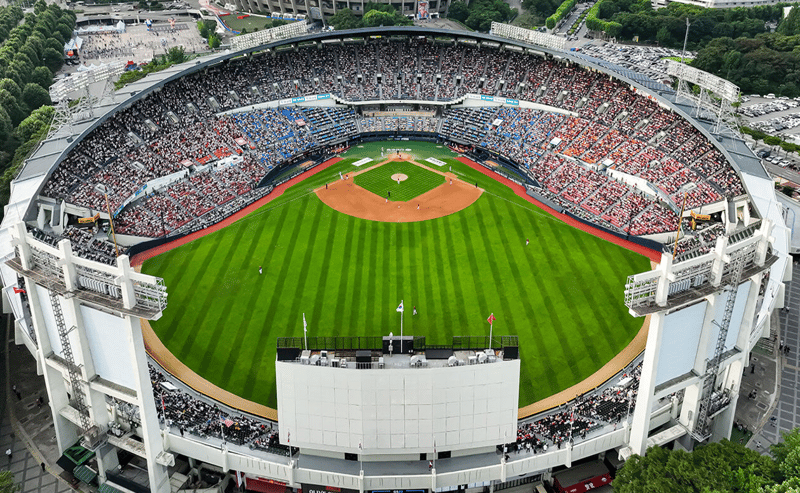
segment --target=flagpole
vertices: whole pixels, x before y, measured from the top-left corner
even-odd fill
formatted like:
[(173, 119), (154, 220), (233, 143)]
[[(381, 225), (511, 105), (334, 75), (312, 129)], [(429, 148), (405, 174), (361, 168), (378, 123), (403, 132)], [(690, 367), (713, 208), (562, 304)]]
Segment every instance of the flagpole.
[[(403, 323), (404, 311), (404, 307), (401, 313), (401, 337), (400, 350), (400, 354), (403, 354)], [(401, 300), (401, 307), (403, 304), (403, 300)]]
[(490, 334), (489, 345), (489, 349), (493, 348), (492, 347), (492, 343), (493, 327), (493, 323), (494, 322), (490, 323)]
[(304, 333), (305, 350), (306, 349), (308, 349), (307, 336), (307, 325), (305, 317), (305, 314), (303, 313)]

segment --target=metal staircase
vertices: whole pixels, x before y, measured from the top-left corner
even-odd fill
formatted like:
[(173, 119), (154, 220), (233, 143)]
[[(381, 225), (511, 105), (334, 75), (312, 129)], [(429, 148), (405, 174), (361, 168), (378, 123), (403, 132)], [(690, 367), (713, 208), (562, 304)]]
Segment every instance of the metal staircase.
[(752, 248), (745, 248), (738, 251), (736, 257), (731, 260), (730, 269), (730, 276), (724, 290), (728, 292), (722, 321), (718, 325), (719, 331), (713, 358), (708, 362), (706, 372), (703, 378), (703, 397), (699, 407), (697, 420), (694, 429), (691, 433), (692, 438), (700, 442), (707, 440), (711, 436), (709, 415), (715, 412), (711, 409), (717, 375), (721, 364), (722, 356), (725, 351), (725, 346), (736, 298), (738, 287), (745, 264), (746, 255)]
[(55, 291), (51, 285), (48, 289), (50, 299), (62, 349), (62, 357), (66, 361), (72, 392), (72, 396), (77, 408), (80, 417), (81, 427), (84, 434), (88, 432), (92, 425), (86, 403), (86, 398), (83, 389), (83, 382), (79, 367), (75, 362), (69, 338), (69, 333), (77, 327), (73, 326), (68, 330), (64, 320), (61, 304)]

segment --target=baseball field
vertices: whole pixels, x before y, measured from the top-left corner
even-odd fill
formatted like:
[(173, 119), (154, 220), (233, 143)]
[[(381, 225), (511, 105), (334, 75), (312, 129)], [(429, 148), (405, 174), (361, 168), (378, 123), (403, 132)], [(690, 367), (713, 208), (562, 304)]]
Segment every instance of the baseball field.
[[(404, 334), (426, 336), (429, 343), (449, 344), (452, 335), (489, 335), (488, 315), (495, 313), (494, 335), (519, 335), (521, 364), (520, 406), (526, 405), (567, 388), (592, 374), (623, 349), (640, 329), (643, 321), (629, 316), (621, 298), (627, 275), (649, 269), (649, 259), (563, 223), (514, 193), (511, 189), (462, 163), (448, 148), (429, 143), (381, 142), (351, 148), (339, 162), (298, 183), (254, 213), (228, 227), (145, 261), (143, 272), (164, 278), (169, 294), (169, 306), (152, 328), (167, 348), (187, 366), (212, 383), (251, 401), (276, 407), (275, 365), (277, 337), (303, 335), (303, 313), (307, 319), (309, 336), (387, 335), (400, 332), (400, 314), (395, 310), (402, 299), (405, 305)], [(381, 196), (379, 204), (399, 208), (401, 199), (409, 201), (408, 215), (426, 207), (425, 197), (459, 192), (449, 179), (482, 191), (479, 197), (457, 212), (433, 219), (402, 222), (368, 220), (339, 212), (320, 199), (327, 185), (345, 183), (362, 194), (381, 194), (391, 188), (393, 203)], [(383, 163), (381, 148), (404, 148), (403, 163)], [(351, 164), (366, 156), (374, 160), (358, 168)], [(362, 173), (342, 182), (338, 173)], [(439, 166), (424, 161), (432, 156), (447, 165)], [(382, 166), (398, 166), (397, 170), (381, 170)], [(396, 184), (400, 171), (405, 178)]]

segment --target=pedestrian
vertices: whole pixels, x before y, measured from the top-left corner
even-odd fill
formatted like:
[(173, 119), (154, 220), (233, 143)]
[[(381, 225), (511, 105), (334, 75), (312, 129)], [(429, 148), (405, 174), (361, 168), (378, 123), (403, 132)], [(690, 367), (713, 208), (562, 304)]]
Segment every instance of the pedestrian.
[(413, 306), (413, 315), (417, 315), (417, 310), (415, 306)]
[(475, 182), (475, 188), (478, 188), (478, 184), (479, 183)]
[(453, 181), (452, 182), (452, 177), (450, 180), (450, 185), (452, 185)]
[(184, 435), (184, 430), (182, 426), (179, 426), (179, 431), (182, 438)]
[(526, 242), (525, 245), (528, 246), (529, 244), (529, 239), (526, 238)]
[(325, 188), (327, 191), (328, 187), (328, 183), (325, 184)]
[(260, 265), (258, 270), (260, 275), (263, 273), (262, 265), (261, 267)]
[(430, 470), (432, 470), (433, 466), (432, 460), (429, 460), (429, 465), (428, 463), (429, 469)]
[(751, 374), (753, 374), (755, 369), (755, 364), (753, 364), (755, 363), (751, 364)]
[(386, 193), (388, 194), (388, 198), (392, 197), (391, 196), (391, 192), (389, 191)]
[(417, 210), (420, 210), (420, 204), (418, 204)]
[(45, 472), (46, 470), (46, 466), (44, 462), (41, 463), (41, 468), (42, 472)]

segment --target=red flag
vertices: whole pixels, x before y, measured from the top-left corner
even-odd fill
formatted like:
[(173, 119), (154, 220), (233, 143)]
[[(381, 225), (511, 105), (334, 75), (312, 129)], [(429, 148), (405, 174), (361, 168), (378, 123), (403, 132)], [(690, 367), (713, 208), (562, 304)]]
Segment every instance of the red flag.
[(16, 287), (13, 287), (13, 290), (15, 294), (26, 293), (25, 289), (20, 288)]
[(493, 314), (493, 312), (488, 318), (487, 320), (490, 324), (491, 325), (496, 320)]

